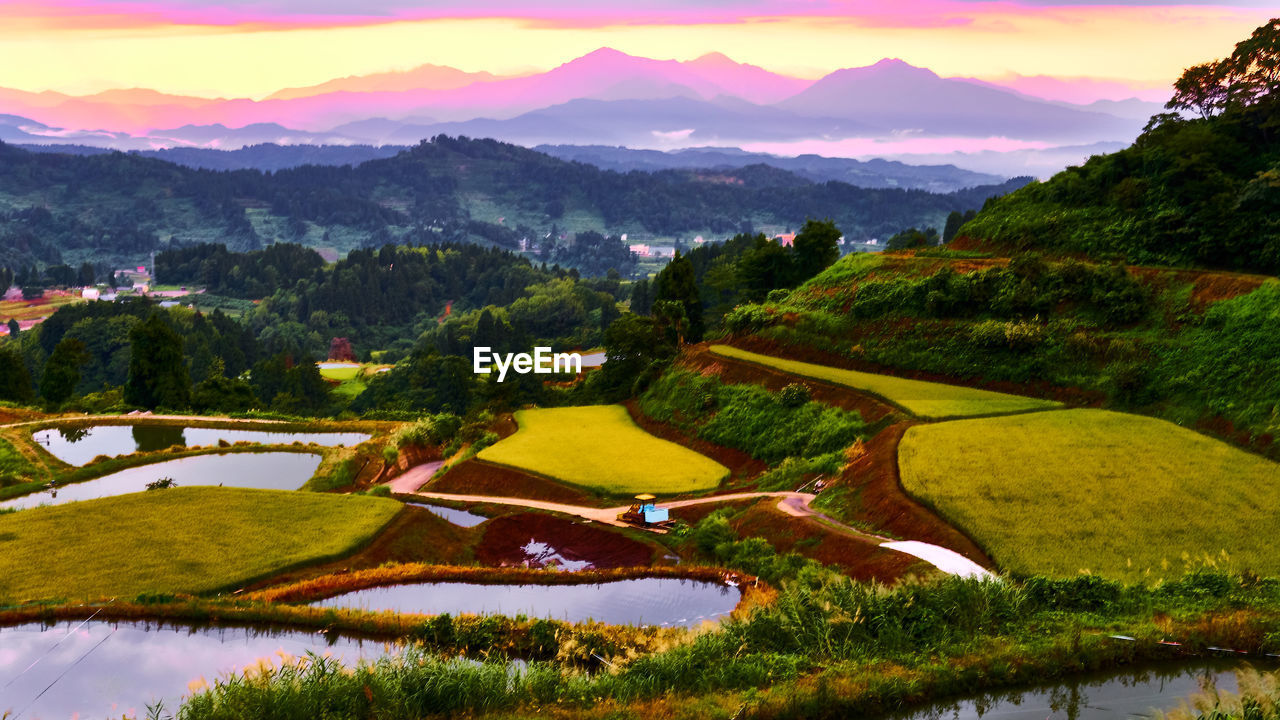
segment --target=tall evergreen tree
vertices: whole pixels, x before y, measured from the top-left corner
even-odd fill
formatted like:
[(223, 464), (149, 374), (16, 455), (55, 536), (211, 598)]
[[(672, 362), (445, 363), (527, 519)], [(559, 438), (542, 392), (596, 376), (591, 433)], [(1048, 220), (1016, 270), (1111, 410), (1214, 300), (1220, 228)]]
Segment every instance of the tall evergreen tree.
[(60, 405), (73, 395), (81, 377), (80, 368), (90, 361), (91, 357), (85, 345), (81, 340), (73, 338), (64, 338), (54, 349), (46, 362), (40, 384), (40, 394), (48, 402), (54, 405)]
[(22, 403), (28, 403), (35, 399), (30, 375), (21, 354), (11, 347), (0, 347), (0, 400)]
[(954, 239), (963, 223), (963, 215), (958, 211), (952, 211), (947, 217), (945, 222), (942, 241), (944, 244), (949, 243)]
[(702, 305), (694, 268), (689, 258), (677, 251), (672, 261), (660, 272), (655, 280), (656, 289), (654, 295), (654, 301), (668, 300), (681, 303), (684, 307), (688, 323), (686, 341), (695, 343), (701, 341), (705, 328)]
[(152, 313), (146, 320), (135, 327), (130, 334), (131, 351), (128, 380), (125, 387), (125, 398), (128, 403), (149, 408), (163, 407), (180, 408), (189, 406), (192, 385), (188, 369), (184, 361), (182, 337), (157, 313)]
[(640, 279), (633, 284), (630, 302), (630, 308), (633, 313), (640, 315), (648, 315), (652, 306), (652, 300), (649, 279)]
[(797, 275), (796, 284), (813, 277), (840, 258), (839, 242), (842, 236), (841, 232), (831, 220), (818, 221), (807, 220), (795, 237), (792, 246), (794, 264)]

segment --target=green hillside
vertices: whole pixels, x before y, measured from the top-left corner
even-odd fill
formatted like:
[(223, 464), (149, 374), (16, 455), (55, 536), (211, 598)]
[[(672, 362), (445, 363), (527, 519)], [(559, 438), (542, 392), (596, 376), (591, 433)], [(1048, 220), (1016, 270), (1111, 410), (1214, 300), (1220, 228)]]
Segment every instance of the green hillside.
[[(224, 172), (190, 169), (159, 160), (121, 153), (81, 156), (30, 152), (0, 144), (0, 267), (22, 268), (32, 264), (133, 263), (173, 243), (221, 242), (234, 250), (252, 250), (280, 240), (341, 252), (391, 243), (472, 242), (514, 249), (529, 238), (544, 260), (579, 267), (590, 265), (592, 253), (581, 256), (558, 237), (591, 230), (616, 235), (627, 233), (631, 242), (709, 234), (726, 235), (754, 227), (782, 230), (798, 226), (811, 216), (835, 218), (851, 239), (885, 235), (911, 224), (938, 224), (950, 212), (975, 208), (987, 198), (1021, 185), (1026, 180), (943, 195), (893, 189), (863, 189), (841, 183), (814, 183), (787, 172), (758, 165), (714, 174), (690, 170), (617, 173), (495, 141), (440, 136), (394, 156), (353, 166), (305, 166), (268, 173), (250, 170)], [(601, 275), (608, 267), (583, 269)]]
[(1034, 249), (1122, 259), (1130, 263), (1213, 267), (1275, 274), (1280, 271), (1280, 83), (1276, 73), (1277, 20), (1240, 43), (1231, 57), (1190, 69), (1176, 87), (1172, 106), (1195, 118), (1169, 114), (1156, 116), (1132, 146), (1116, 153), (1093, 157), (1081, 167), (1072, 167), (1043, 183), (1035, 183), (990, 204), (960, 231), (971, 241), (1013, 250)]

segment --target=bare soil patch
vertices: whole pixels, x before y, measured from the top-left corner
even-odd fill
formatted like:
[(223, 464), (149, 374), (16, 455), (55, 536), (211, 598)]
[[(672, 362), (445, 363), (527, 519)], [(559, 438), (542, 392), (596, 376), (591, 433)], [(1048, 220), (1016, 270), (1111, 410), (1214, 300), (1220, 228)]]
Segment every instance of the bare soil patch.
[(530, 555), (525, 548), (531, 544), (546, 544), (557, 554), (569, 561), (590, 563), (591, 568), (616, 568), (651, 565), (653, 550), (646, 545), (600, 526), (573, 521), (541, 513), (519, 513), (492, 519), (486, 526), (484, 536), (475, 551), (476, 560), (486, 565), (501, 567), (514, 566), (543, 567), (544, 563), (536, 561), (530, 562)]
[(924, 573), (931, 571), (931, 567), (914, 557), (895, 551), (882, 548), (878, 545), (825, 526), (814, 520), (792, 517), (777, 509), (777, 500), (770, 499), (753, 504), (746, 512), (731, 521), (732, 526), (742, 537), (760, 537), (766, 539), (781, 553), (793, 551), (827, 565), (836, 565), (851, 577), (861, 581), (874, 580), (885, 582), (892, 582), (911, 572)]
[(953, 550), (986, 567), (994, 567), (993, 563), (975, 542), (921, 503), (908, 496), (901, 486), (898, 459), (898, 446), (906, 430), (914, 423), (906, 422), (887, 427), (866, 443), (864, 454), (850, 463), (833, 487), (846, 487), (856, 493), (857, 501), (849, 503), (848, 514), (850, 518), (882, 528), (898, 537), (930, 543)]
[(458, 464), (422, 489), (429, 492), (514, 497), (565, 504), (598, 507), (607, 506), (597, 498), (583, 491), (558, 483), (553, 480), (514, 469), (471, 459)]

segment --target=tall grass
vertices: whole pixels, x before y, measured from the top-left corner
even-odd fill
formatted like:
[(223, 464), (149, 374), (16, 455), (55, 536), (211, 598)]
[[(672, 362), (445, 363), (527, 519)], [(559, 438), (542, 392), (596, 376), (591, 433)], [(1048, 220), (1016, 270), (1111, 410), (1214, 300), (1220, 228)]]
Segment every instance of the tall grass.
[[(771, 694), (759, 697), (763, 715), (861, 714), (940, 694), (984, 689), (1121, 663), (1171, 656), (1172, 651), (1156, 642), (1168, 636), (1184, 640), (1192, 651), (1216, 644), (1253, 651), (1266, 650), (1280, 627), (1280, 583), (1208, 574), (1154, 590), (1091, 578), (1018, 582), (952, 578), (929, 584), (904, 584), (894, 588), (857, 583), (832, 573), (802, 572), (781, 591), (775, 604), (755, 608), (748, 617), (727, 622), (718, 630), (632, 657), (615, 655), (593, 675), (563, 663), (539, 661), (515, 668), (502, 661), (483, 664), (465, 663), (416, 651), (351, 671), (315, 661), (243, 678), (225, 679), (188, 703), (178, 715), (184, 720), (260, 717), (414, 718), (434, 714), (507, 712), (526, 717), (553, 705), (566, 714), (602, 703), (640, 708), (661, 698), (683, 704), (694, 694), (741, 693), (743, 698), (768, 687)], [(601, 628), (558, 638), (562, 644), (599, 642)], [(1136, 638), (1134, 642), (1117, 642), (1106, 637), (1120, 630)], [(1244, 612), (1249, 621), (1219, 622), (1213, 619)], [(432, 622), (421, 627), (426, 638), (446, 626)]]

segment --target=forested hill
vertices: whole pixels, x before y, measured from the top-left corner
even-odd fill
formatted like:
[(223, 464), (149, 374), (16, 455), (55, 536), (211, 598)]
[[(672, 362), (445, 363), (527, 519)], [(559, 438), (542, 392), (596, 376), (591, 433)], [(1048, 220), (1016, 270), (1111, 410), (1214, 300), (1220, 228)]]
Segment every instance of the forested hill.
[(1274, 20), (1238, 46), (1231, 57), (1189, 69), (1176, 86), (1171, 108), (1199, 116), (1191, 119), (1175, 114), (1157, 115), (1131, 147), (1113, 154), (1093, 157), (1080, 168), (1071, 168), (1042, 183), (1034, 183), (991, 204), (959, 232), (961, 237), (1014, 249), (1038, 249), (1126, 260), (1130, 263), (1193, 266), (1280, 274), (1280, 75), (1274, 70), (1280, 62), (1280, 20)]
[(153, 159), (118, 153), (88, 156), (32, 153), (0, 144), (0, 266), (17, 267), (32, 264), (133, 261), (175, 243), (220, 242), (241, 251), (283, 240), (341, 252), (389, 243), (473, 242), (515, 249), (524, 238), (537, 239), (536, 249), (554, 252), (545, 243), (588, 230), (630, 235), (630, 243), (660, 237), (728, 236), (742, 230), (798, 227), (808, 217), (832, 217), (850, 239), (885, 237), (906, 226), (941, 225), (948, 212), (979, 207), (986, 198), (1019, 187), (1026, 179), (944, 195), (889, 189), (863, 189), (837, 182), (815, 183), (785, 171), (761, 166), (722, 171), (611, 172), (496, 141), (438, 137), (392, 157), (352, 166), (306, 166), (270, 173), (248, 170), (221, 172), (192, 169)]

